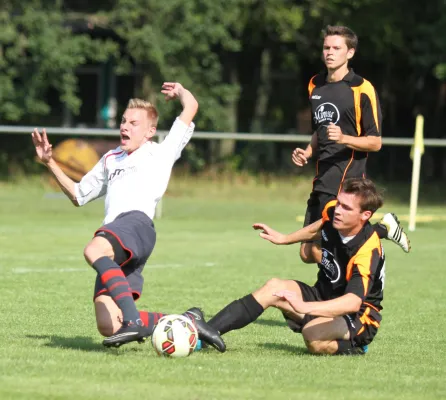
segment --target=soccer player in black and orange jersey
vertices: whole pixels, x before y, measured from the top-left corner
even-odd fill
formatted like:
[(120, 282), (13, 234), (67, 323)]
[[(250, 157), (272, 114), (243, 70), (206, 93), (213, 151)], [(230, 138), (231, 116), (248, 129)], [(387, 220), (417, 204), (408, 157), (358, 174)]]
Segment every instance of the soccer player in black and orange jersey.
[[(306, 149), (296, 148), (291, 158), (298, 167), (304, 166), (312, 156), (317, 156), (316, 175), (313, 182), (313, 189), (308, 202), (304, 226), (319, 219), (326, 204), (337, 196), (344, 180), (350, 177), (365, 177), (368, 152), (380, 151), (381, 145), (381, 113), (378, 95), (370, 82), (355, 73), (348, 66), (348, 62), (354, 56), (358, 43), (357, 35), (347, 27), (337, 26), (328, 26), (324, 32), (323, 57), (327, 71), (311, 78), (308, 88), (312, 112), (313, 132), (312, 140)], [(381, 238), (391, 239), (409, 253), (410, 243), (395, 215), (389, 213), (384, 216), (380, 224), (376, 224), (375, 228)], [(319, 259), (320, 253), (318, 246), (312, 243), (304, 243), (301, 247), (301, 259), (306, 262), (313, 262)]]
[(364, 354), (380, 327), (385, 271), (385, 258), (380, 239), (369, 221), (374, 212), (382, 206), (384, 200), (371, 180), (360, 178), (348, 178), (343, 183), (337, 199), (328, 203), (323, 212), (323, 218), (295, 232), (286, 235), (278, 232), (264, 224), (253, 224), (254, 229), (261, 230), (260, 237), (278, 245), (287, 245), (320, 238), (322, 247), (322, 260), (318, 263), (319, 271), (316, 283), (310, 286), (300, 281), (277, 279), (271, 279), (263, 287), (244, 297), (231, 303), (214, 316), (208, 323), (222, 334), (244, 327), (258, 318), (268, 307), (276, 307), (282, 311), (289, 327), (294, 331), (303, 335), (308, 350), (315, 354)]

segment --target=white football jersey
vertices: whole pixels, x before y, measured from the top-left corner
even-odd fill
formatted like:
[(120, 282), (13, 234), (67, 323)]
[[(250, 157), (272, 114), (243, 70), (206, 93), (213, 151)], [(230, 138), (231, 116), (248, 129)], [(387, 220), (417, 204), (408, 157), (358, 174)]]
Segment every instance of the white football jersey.
[(177, 117), (164, 141), (159, 144), (149, 141), (129, 155), (119, 147), (106, 153), (90, 172), (85, 175), (79, 183), (75, 184), (76, 200), (80, 206), (105, 195), (105, 215), (104, 224), (111, 222), (121, 213), (136, 210), (143, 212), (153, 219), (155, 212), (156, 205), (166, 191), (173, 166), (191, 137), (195, 127), (192, 122), (189, 127)]

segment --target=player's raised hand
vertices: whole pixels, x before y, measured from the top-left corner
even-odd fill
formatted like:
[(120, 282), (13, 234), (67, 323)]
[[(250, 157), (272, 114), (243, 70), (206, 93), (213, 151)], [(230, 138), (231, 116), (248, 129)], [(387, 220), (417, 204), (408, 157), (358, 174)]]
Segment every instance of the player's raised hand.
[(296, 148), (293, 152), (292, 155), (292, 159), (293, 163), (299, 167), (302, 167), (308, 163), (308, 158), (309, 160), (310, 156), (306, 150), (300, 148)]
[(286, 243), (285, 239), (285, 235), (277, 231), (276, 231), (265, 224), (261, 223), (256, 223), (252, 225), (255, 230), (259, 230), (263, 231), (259, 233), (259, 236), (269, 241), (274, 244), (281, 245), (279, 244), (284, 244)]
[(277, 292), (273, 293), (273, 296), (275, 296), (287, 301), (296, 312), (302, 314), (306, 314), (308, 311), (305, 302), (298, 296), (296, 292), (288, 290), (282, 290)]
[(330, 122), (330, 123), (327, 128), (327, 133), (328, 139), (333, 141), (339, 144), (343, 143), (343, 135), (341, 130), (340, 127)]
[(176, 82), (165, 82), (164, 84), (163, 82), (161, 93), (165, 94), (165, 100), (168, 101), (172, 100), (176, 98), (180, 97), (180, 94), (183, 89), (183, 87), (180, 83)]
[(38, 158), (45, 164), (49, 162), (52, 158), (52, 145), (49, 143), (45, 129), (42, 130), (41, 134), (36, 127), (32, 133), (32, 137), (33, 143), (35, 147)]

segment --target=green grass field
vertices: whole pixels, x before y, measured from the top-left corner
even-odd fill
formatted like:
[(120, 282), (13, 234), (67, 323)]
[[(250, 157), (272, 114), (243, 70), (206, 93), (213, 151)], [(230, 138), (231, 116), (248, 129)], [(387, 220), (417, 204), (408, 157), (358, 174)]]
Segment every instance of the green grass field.
[[(444, 251), (446, 242), (445, 222), (441, 222), (446, 206), (424, 205), (419, 213), (434, 216), (434, 222), (418, 224), (416, 232), (411, 234), (413, 252), (408, 256), (390, 242), (386, 242), (387, 266), (383, 321), (380, 331), (365, 357), (330, 357), (312, 356), (306, 353), (302, 338), (286, 328), (277, 310), (267, 310), (260, 319), (243, 330), (232, 332), (224, 336), (229, 350), (222, 355), (211, 349), (195, 353), (185, 359), (165, 359), (157, 357), (150, 343), (106, 350), (95, 327), (92, 301), (94, 273), (83, 261), (82, 249), (101, 222), (103, 215), (102, 201), (77, 209), (58, 195), (50, 194), (38, 184), (26, 182), (19, 184), (0, 184), (0, 301), (2, 321), (0, 328), (0, 399), (170, 399), (174, 398), (201, 399), (435, 399), (446, 398), (446, 295)], [(251, 228), (252, 222), (265, 222), (280, 230), (291, 231), (300, 226), (295, 217), (304, 212), (308, 186), (282, 182), (268, 186), (187, 179), (175, 178), (163, 203), (163, 218), (157, 221), (158, 243), (145, 271), (145, 289), (139, 304), (140, 309), (179, 313), (191, 306), (200, 305), (210, 317), (229, 302), (248, 293), (272, 277), (296, 278), (313, 284), (317, 268), (299, 263), (298, 246), (276, 247), (260, 239)], [(383, 211), (393, 210), (402, 215), (408, 213), (408, 204), (388, 203)]]

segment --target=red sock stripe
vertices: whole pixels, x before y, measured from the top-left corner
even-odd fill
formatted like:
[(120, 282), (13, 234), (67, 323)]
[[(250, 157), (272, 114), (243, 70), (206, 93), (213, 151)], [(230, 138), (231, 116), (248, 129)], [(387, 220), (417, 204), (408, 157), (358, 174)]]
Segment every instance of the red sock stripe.
[(147, 327), (149, 326), (149, 313), (144, 311), (139, 311), (140, 317), (144, 325)]
[(125, 279), (125, 276), (122, 270), (117, 268), (112, 268), (110, 269), (101, 275), (101, 281), (104, 285), (109, 280), (116, 277), (121, 277)]
[(113, 299), (116, 301), (117, 301), (122, 298), (125, 297), (131, 297), (133, 300), (133, 296), (132, 293), (129, 287), (129, 291), (124, 292), (118, 295)]
[(109, 292), (113, 291), (116, 287), (124, 285), (129, 286), (127, 281), (119, 281), (111, 285), (109, 289), (108, 290)]

